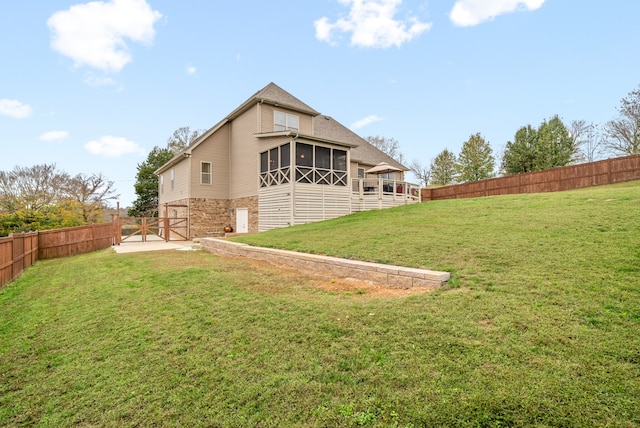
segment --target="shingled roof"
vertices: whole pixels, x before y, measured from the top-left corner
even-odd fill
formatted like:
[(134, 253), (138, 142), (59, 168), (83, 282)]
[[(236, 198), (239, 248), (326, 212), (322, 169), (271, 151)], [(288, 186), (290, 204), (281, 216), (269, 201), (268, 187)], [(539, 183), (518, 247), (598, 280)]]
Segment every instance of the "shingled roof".
[(313, 117), (314, 135), (326, 139), (358, 145), (351, 149), (351, 160), (361, 163), (371, 165), (375, 165), (381, 162), (385, 162), (396, 167), (407, 171), (406, 167), (391, 157), (374, 146), (364, 139), (329, 116), (323, 115)]
[(253, 105), (257, 102), (261, 102), (290, 109), (296, 111), (312, 115), (313, 116), (321, 114), (274, 83), (272, 82), (254, 94), (230, 114), (228, 115), (227, 119), (231, 119), (236, 117), (248, 107)]

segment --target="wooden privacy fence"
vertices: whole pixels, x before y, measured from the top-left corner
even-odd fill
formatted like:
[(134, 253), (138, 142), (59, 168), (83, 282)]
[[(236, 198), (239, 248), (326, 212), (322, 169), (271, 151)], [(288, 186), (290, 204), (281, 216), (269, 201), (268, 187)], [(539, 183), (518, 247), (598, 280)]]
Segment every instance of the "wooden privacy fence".
[(549, 170), (515, 175), (468, 183), (429, 189), (421, 189), (423, 201), (459, 198), (469, 198), (495, 195), (529, 193), (554, 192), (615, 183), (640, 179), (640, 155), (632, 155), (595, 162), (561, 167)]
[(4, 238), (0, 238), (0, 288), (15, 279), (38, 259), (47, 259), (85, 253), (110, 247), (115, 243), (115, 236), (116, 228), (114, 223), (101, 223), (92, 225), (36, 232), (13, 234)]
[(5, 285), (16, 278), (26, 269), (32, 265), (37, 260), (38, 252), (38, 232), (32, 232), (30, 233), (24, 233), (14, 234), (4, 238), (0, 238), (0, 289)]

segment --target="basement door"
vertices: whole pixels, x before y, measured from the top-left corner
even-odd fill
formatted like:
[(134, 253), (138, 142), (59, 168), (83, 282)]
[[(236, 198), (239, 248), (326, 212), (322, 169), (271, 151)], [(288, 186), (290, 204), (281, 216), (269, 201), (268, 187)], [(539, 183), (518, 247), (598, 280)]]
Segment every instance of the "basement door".
[(248, 233), (248, 208), (236, 208), (236, 233)]

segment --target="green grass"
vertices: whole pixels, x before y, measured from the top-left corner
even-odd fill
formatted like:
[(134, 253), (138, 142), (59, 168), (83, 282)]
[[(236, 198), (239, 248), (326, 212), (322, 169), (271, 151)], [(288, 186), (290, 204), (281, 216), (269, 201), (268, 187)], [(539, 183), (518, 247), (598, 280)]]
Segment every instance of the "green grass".
[(235, 239), (247, 243), (454, 272), (453, 285), (433, 293), (401, 298), (374, 297), (359, 289), (351, 293), (330, 293), (318, 287), (317, 280), (240, 260), (223, 259), (204, 252), (173, 251), (116, 255), (109, 250), (68, 258), (39, 262), (0, 293), (0, 425), (179, 426), (480, 426), (640, 426), (640, 182), (570, 192), (444, 201), (354, 215), (330, 221)]

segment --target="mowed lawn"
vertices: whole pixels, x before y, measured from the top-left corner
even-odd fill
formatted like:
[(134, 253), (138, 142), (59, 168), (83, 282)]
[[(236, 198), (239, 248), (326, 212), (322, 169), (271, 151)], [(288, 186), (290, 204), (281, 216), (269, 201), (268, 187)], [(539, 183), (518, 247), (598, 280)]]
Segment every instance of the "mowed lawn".
[(329, 283), (302, 273), (238, 259), (225, 259), (200, 251), (167, 251), (119, 255), (110, 250), (62, 259), (41, 261), (0, 292), (0, 426), (366, 426), (399, 427), (446, 426), (492, 427), (513, 426), (640, 426), (640, 181), (568, 192), (443, 201), (354, 215), (329, 221), (233, 239), (247, 243), (453, 272), (449, 286), (435, 292), (393, 297), (370, 293), (367, 288), (331, 292)]

